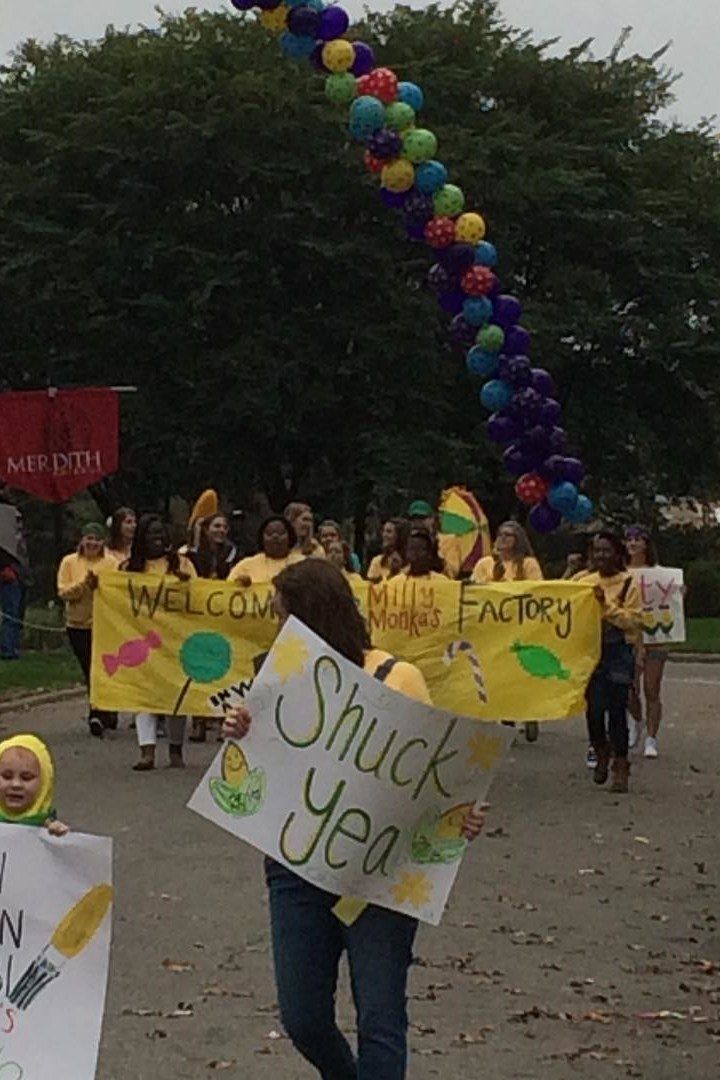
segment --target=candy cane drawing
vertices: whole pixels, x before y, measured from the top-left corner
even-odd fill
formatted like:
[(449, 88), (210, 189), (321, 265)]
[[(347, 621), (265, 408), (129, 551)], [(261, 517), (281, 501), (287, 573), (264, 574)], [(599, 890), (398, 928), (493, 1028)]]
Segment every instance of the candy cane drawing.
[(464, 640), (458, 640), (450, 643), (447, 647), (443, 658), (446, 665), (450, 665), (457, 655), (465, 653), (472, 668), (473, 678), (479, 699), (483, 703), (487, 703), (488, 698), (487, 691), (480, 661), (471, 642)]

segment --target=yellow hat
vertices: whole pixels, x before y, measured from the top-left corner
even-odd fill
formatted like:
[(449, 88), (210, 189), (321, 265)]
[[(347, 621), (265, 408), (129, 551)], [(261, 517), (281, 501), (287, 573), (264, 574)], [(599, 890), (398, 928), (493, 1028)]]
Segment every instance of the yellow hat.
[(200, 495), (193, 506), (188, 523), (190, 527), (198, 520), (206, 517), (216, 515), (219, 510), (219, 500), (217, 492), (213, 489), (205, 489)]
[(49, 750), (39, 738), (30, 734), (20, 734), (0, 742), (0, 760), (5, 752), (11, 749), (23, 749), (33, 754), (39, 763), (41, 781), (38, 794), (32, 805), (23, 811), (16, 813), (0, 804), (0, 822), (34, 824), (43, 824), (53, 810), (54, 788), (54, 766)]

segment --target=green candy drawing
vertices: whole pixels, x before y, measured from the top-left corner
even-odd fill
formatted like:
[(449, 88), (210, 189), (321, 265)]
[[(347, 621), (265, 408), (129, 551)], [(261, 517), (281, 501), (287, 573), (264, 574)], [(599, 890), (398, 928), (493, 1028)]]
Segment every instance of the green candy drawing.
[(568, 680), (571, 676), (571, 671), (563, 666), (559, 657), (551, 649), (538, 645), (527, 645), (517, 641), (511, 646), (511, 651), (515, 653), (522, 668), (530, 675), (536, 678), (545, 679), (556, 678), (560, 680)]
[(224, 812), (233, 816), (249, 816), (256, 813), (264, 804), (267, 788), (265, 771), (260, 767), (250, 770), (244, 753), (236, 743), (228, 742), (223, 753), (221, 765), (222, 778), (210, 778), (209, 784), (211, 796), (216, 803)]
[(462, 836), (461, 831), (468, 812), (472, 809), (473, 803), (465, 803), (453, 807), (441, 814), (431, 810), (427, 811), (419, 821), (411, 840), (411, 857), (414, 862), (422, 864), (439, 863), (446, 864), (454, 862), (461, 858), (468, 843)]

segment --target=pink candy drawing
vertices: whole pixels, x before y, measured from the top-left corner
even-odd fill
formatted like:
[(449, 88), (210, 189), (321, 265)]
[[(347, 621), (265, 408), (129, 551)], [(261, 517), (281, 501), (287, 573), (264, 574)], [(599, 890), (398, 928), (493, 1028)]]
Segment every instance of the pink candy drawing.
[(131, 639), (123, 643), (116, 654), (102, 654), (102, 660), (106, 673), (110, 676), (114, 675), (122, 666), (130, 668), (141, 666), (148, 658), (152, 650), (160, 648), (162, 644), (162, 639), (156, 631), (150, 631), (142, 638)]

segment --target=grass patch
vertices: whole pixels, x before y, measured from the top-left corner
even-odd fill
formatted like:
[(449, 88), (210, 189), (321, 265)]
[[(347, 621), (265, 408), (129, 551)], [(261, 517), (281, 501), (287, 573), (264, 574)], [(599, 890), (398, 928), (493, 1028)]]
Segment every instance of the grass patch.
[(694, 618), (687, 621), (687, 641), (681, 645), (672, 646), (673, 650), (704, 653), (720, 653), (720, 618)]
[(69, 650), (60, 649), (49, 652), (24, 652), (19, 661), (0, 661), (0, 702), (43, 691), (68, 688), (82, 683), (82, 676), (76, 660)]

